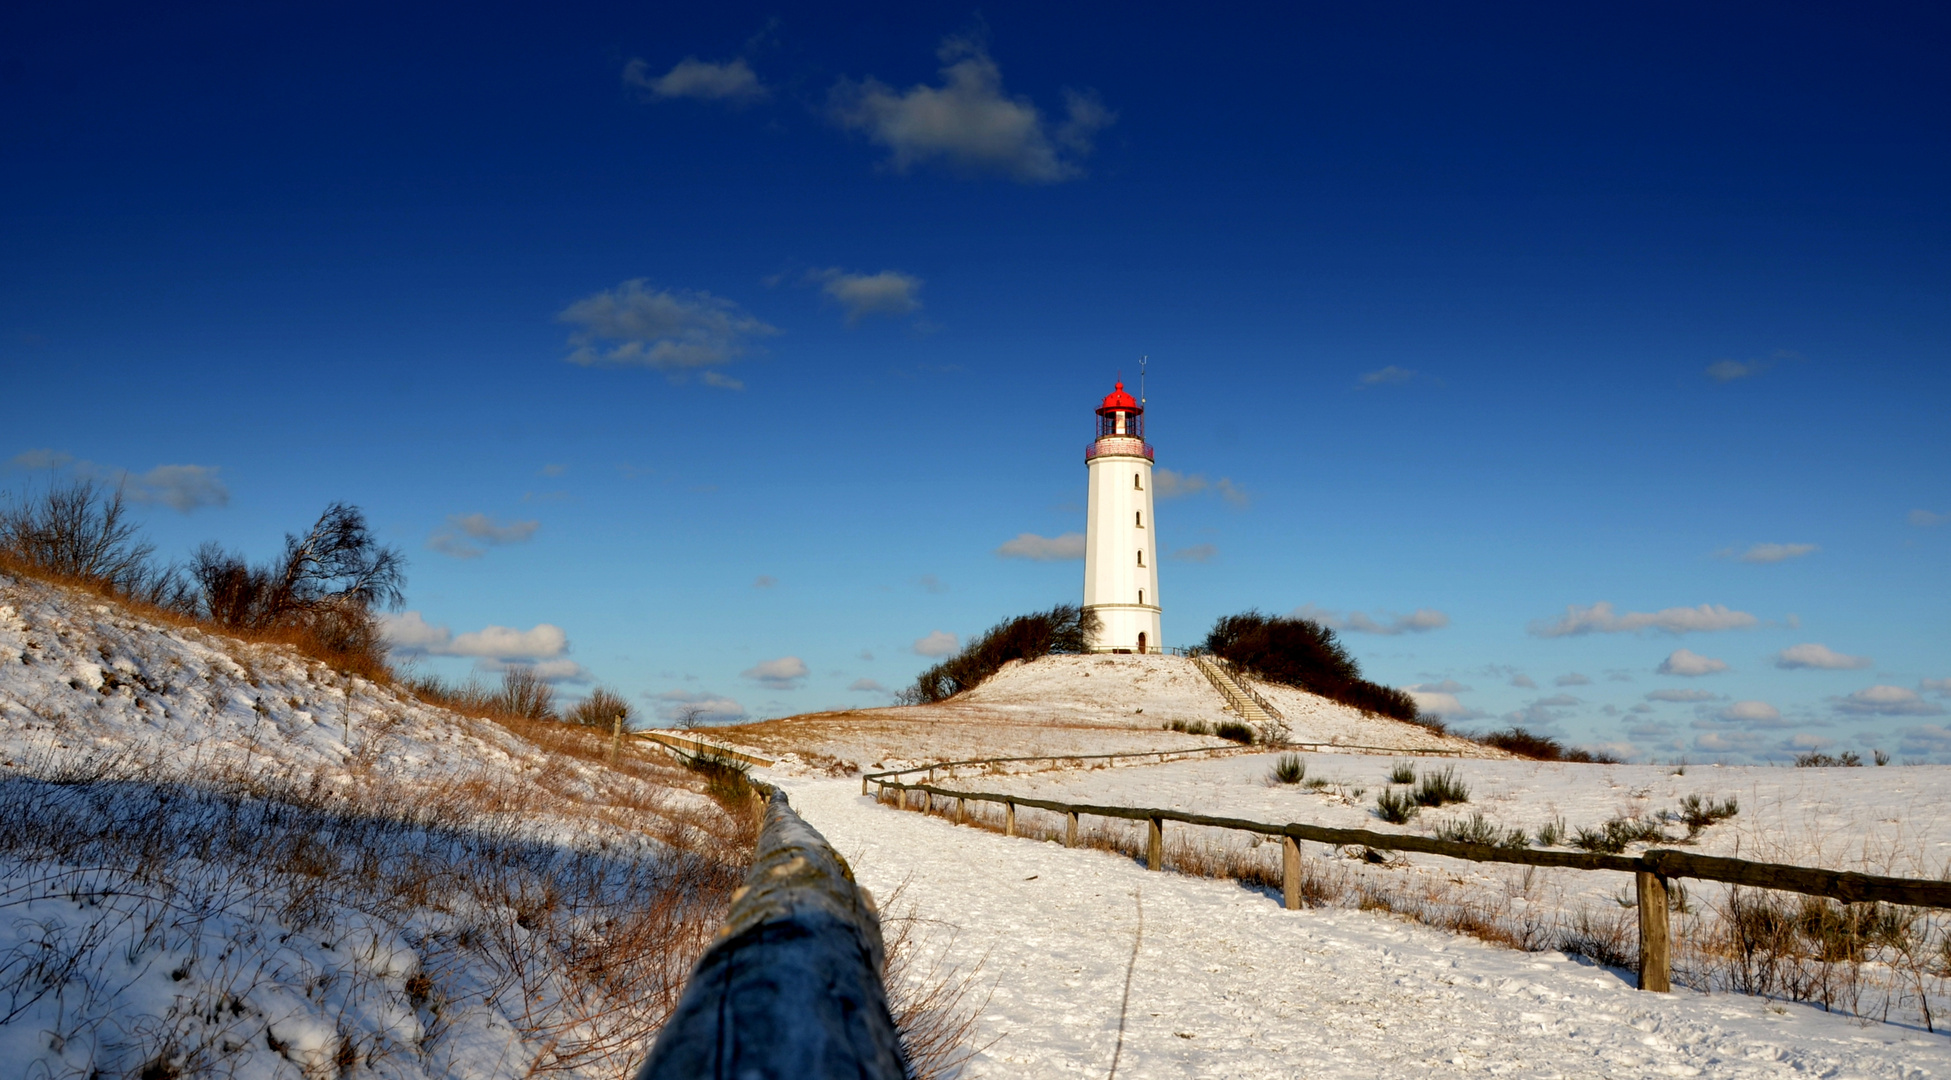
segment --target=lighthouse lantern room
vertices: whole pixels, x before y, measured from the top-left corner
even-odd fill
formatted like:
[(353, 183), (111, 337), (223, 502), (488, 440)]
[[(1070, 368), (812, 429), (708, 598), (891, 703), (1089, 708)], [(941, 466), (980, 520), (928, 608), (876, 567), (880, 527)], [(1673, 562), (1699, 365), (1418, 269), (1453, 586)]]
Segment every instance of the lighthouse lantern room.
[(1089, 479), (1083, 608), (1097, 615), (1100, 627), (1092, 646), (1098, 651), (1157, 652), (1161, 647), (1161, 608), (1159, 603), (1152, 481), (1154, 449), (1144, 441), (1144, 404), (1132, 398), (1119, 381), (1097, 410), (1096, 437), (1085, 453)]

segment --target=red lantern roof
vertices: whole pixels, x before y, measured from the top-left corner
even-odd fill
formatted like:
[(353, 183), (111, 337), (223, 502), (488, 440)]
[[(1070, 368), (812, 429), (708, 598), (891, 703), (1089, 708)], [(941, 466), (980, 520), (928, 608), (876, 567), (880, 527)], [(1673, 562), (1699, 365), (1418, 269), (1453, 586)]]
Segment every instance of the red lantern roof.
[(1104, 399), (1097, 412), (1103, 414), (1114, 411), (1122, 411), (1139, 413), (1143, 411), (1138, 402), (1125, 392), (1123, 383), (1119, 380), (1113, 392)]

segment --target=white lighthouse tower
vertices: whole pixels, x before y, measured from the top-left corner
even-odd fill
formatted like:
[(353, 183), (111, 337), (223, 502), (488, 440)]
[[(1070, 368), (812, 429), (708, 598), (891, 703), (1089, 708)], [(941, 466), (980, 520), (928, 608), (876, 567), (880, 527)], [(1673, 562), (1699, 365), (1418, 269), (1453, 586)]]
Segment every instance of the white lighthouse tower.
[(1096, 614), (1101, 625), (1093, 646), (1100, 651), (1157, 652), (1161, 647), (1161, 610), (1159, 602), (1152, 487), (1153, 449), (1143, 438), (1143, 405), (1126, 393), (1121, 381), (1097, 410), (1097, 436), (1085, 453), (1089, 480), (1083, 609)]

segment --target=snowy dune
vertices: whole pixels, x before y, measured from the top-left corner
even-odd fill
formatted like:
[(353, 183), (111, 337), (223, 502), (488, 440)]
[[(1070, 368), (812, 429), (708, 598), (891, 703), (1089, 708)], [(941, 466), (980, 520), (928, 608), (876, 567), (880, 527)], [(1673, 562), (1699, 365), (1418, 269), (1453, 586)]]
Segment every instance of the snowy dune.
[(546, 724), (525, 737), (495, 723), (453, 713), (276, 648), (151, 622), (86, 594), (0, 575), (0, 1064), (0, 1075), (219, 1075), (242, 1078), (350, 1075), (487, 1079), (551, 1068), (568, 1077), (617, 1077), (638, 1062), (739, 879), (749, 838), (657, 750), (608, 768), (598, 739)]

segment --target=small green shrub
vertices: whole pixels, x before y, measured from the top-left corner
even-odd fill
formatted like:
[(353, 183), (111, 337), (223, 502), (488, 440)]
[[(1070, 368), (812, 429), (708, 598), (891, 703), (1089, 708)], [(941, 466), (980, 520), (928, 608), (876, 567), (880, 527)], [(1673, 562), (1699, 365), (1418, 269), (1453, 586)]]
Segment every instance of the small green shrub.
[(1392, 784), (1413, 784), (1416, 780), (1416, 769), (1413, 762), (1399, 761), (1394, 763), (1388, 777), (1388, 782)]
[(1536, 845), (1542, 847), (1556, 847), (1565, 840), (1568, 831), (1565, 820), (1561, 817), (1547, 823), (1539, 828), (1536, 835)]
[(1620, 817), (1608, 821), (1596, 828), (1579, 828), (1571, 841), (1572, 846), (1588, 852), (1602, 854), (1619, 854), (1630, 844), (1642, 842), (1666, 842), (1671, 840), (1656, 821)]
[(1166, 725), (1169, 730), (1194, 735), (1204, 736), (1213, 734), (1212, 726), (1203, 721), (1197, 721), (1173, 720)]
[(1522, 848), (1530, 846), (1527, 836), (1523, 829), (1501, 830), (1480, 811), (1472, 814), (1468, 819), (1454, 818), (1439, 824), (1431, 834), (1437, 839), (1460, 843), (1466, 843), (1508, 848)]
[(1438, 807), (1451, 803), (1463, 803), (1469, 800), (1469, 789), (1457, 776), (1454, 767), (1445, 767), (1440, 773), (1425, 773), (1411, 795), (1418, 805), (1426, 807)]
[(1796, 756), (1794, 764), (1799, 768), (1822, 767), (1860, 767), (1862, 763), (1861, 757), (1853, 751), (1845, 751), (1839, 755), (1831, 755), (1820, 752), (1814, 751)]
[(1256, 734), (1253, 728), (1247, 724), (1235, 721), (1226, 721), (1219, 724), (1214, 732), (1218, 737), (1249, 746), (1256, 741)]
[(1383, 821), (1395, 824), (1406, 824), (1419, 813), (1420, 807), (1409, 792), (1388, 789), (1379, 793), (1376, 800), (1377, 814)]
[(1678, 820), (1687, 826), (1691, 838), (1707, 827), (1738, 815), (1738, 799), (1732, 796), (1721, 803), (1697, 793), (1692, 793), (1682, 799), (1677, 813), (1671, 812), (1663, 816), (1670, 820)]
[(1300, 754), (1281, 754), (1272, 771), (1271, 778), (1280, 784), (1298, 784), (1306, 777), (1306, 762)]
[(749, 767), (747, 763), (710, 751), (685, 759), (685, 767), (705, 778), (706, 794), (728, 811), (741, 812), (750, 805), (754, 790), (749, 779)]

